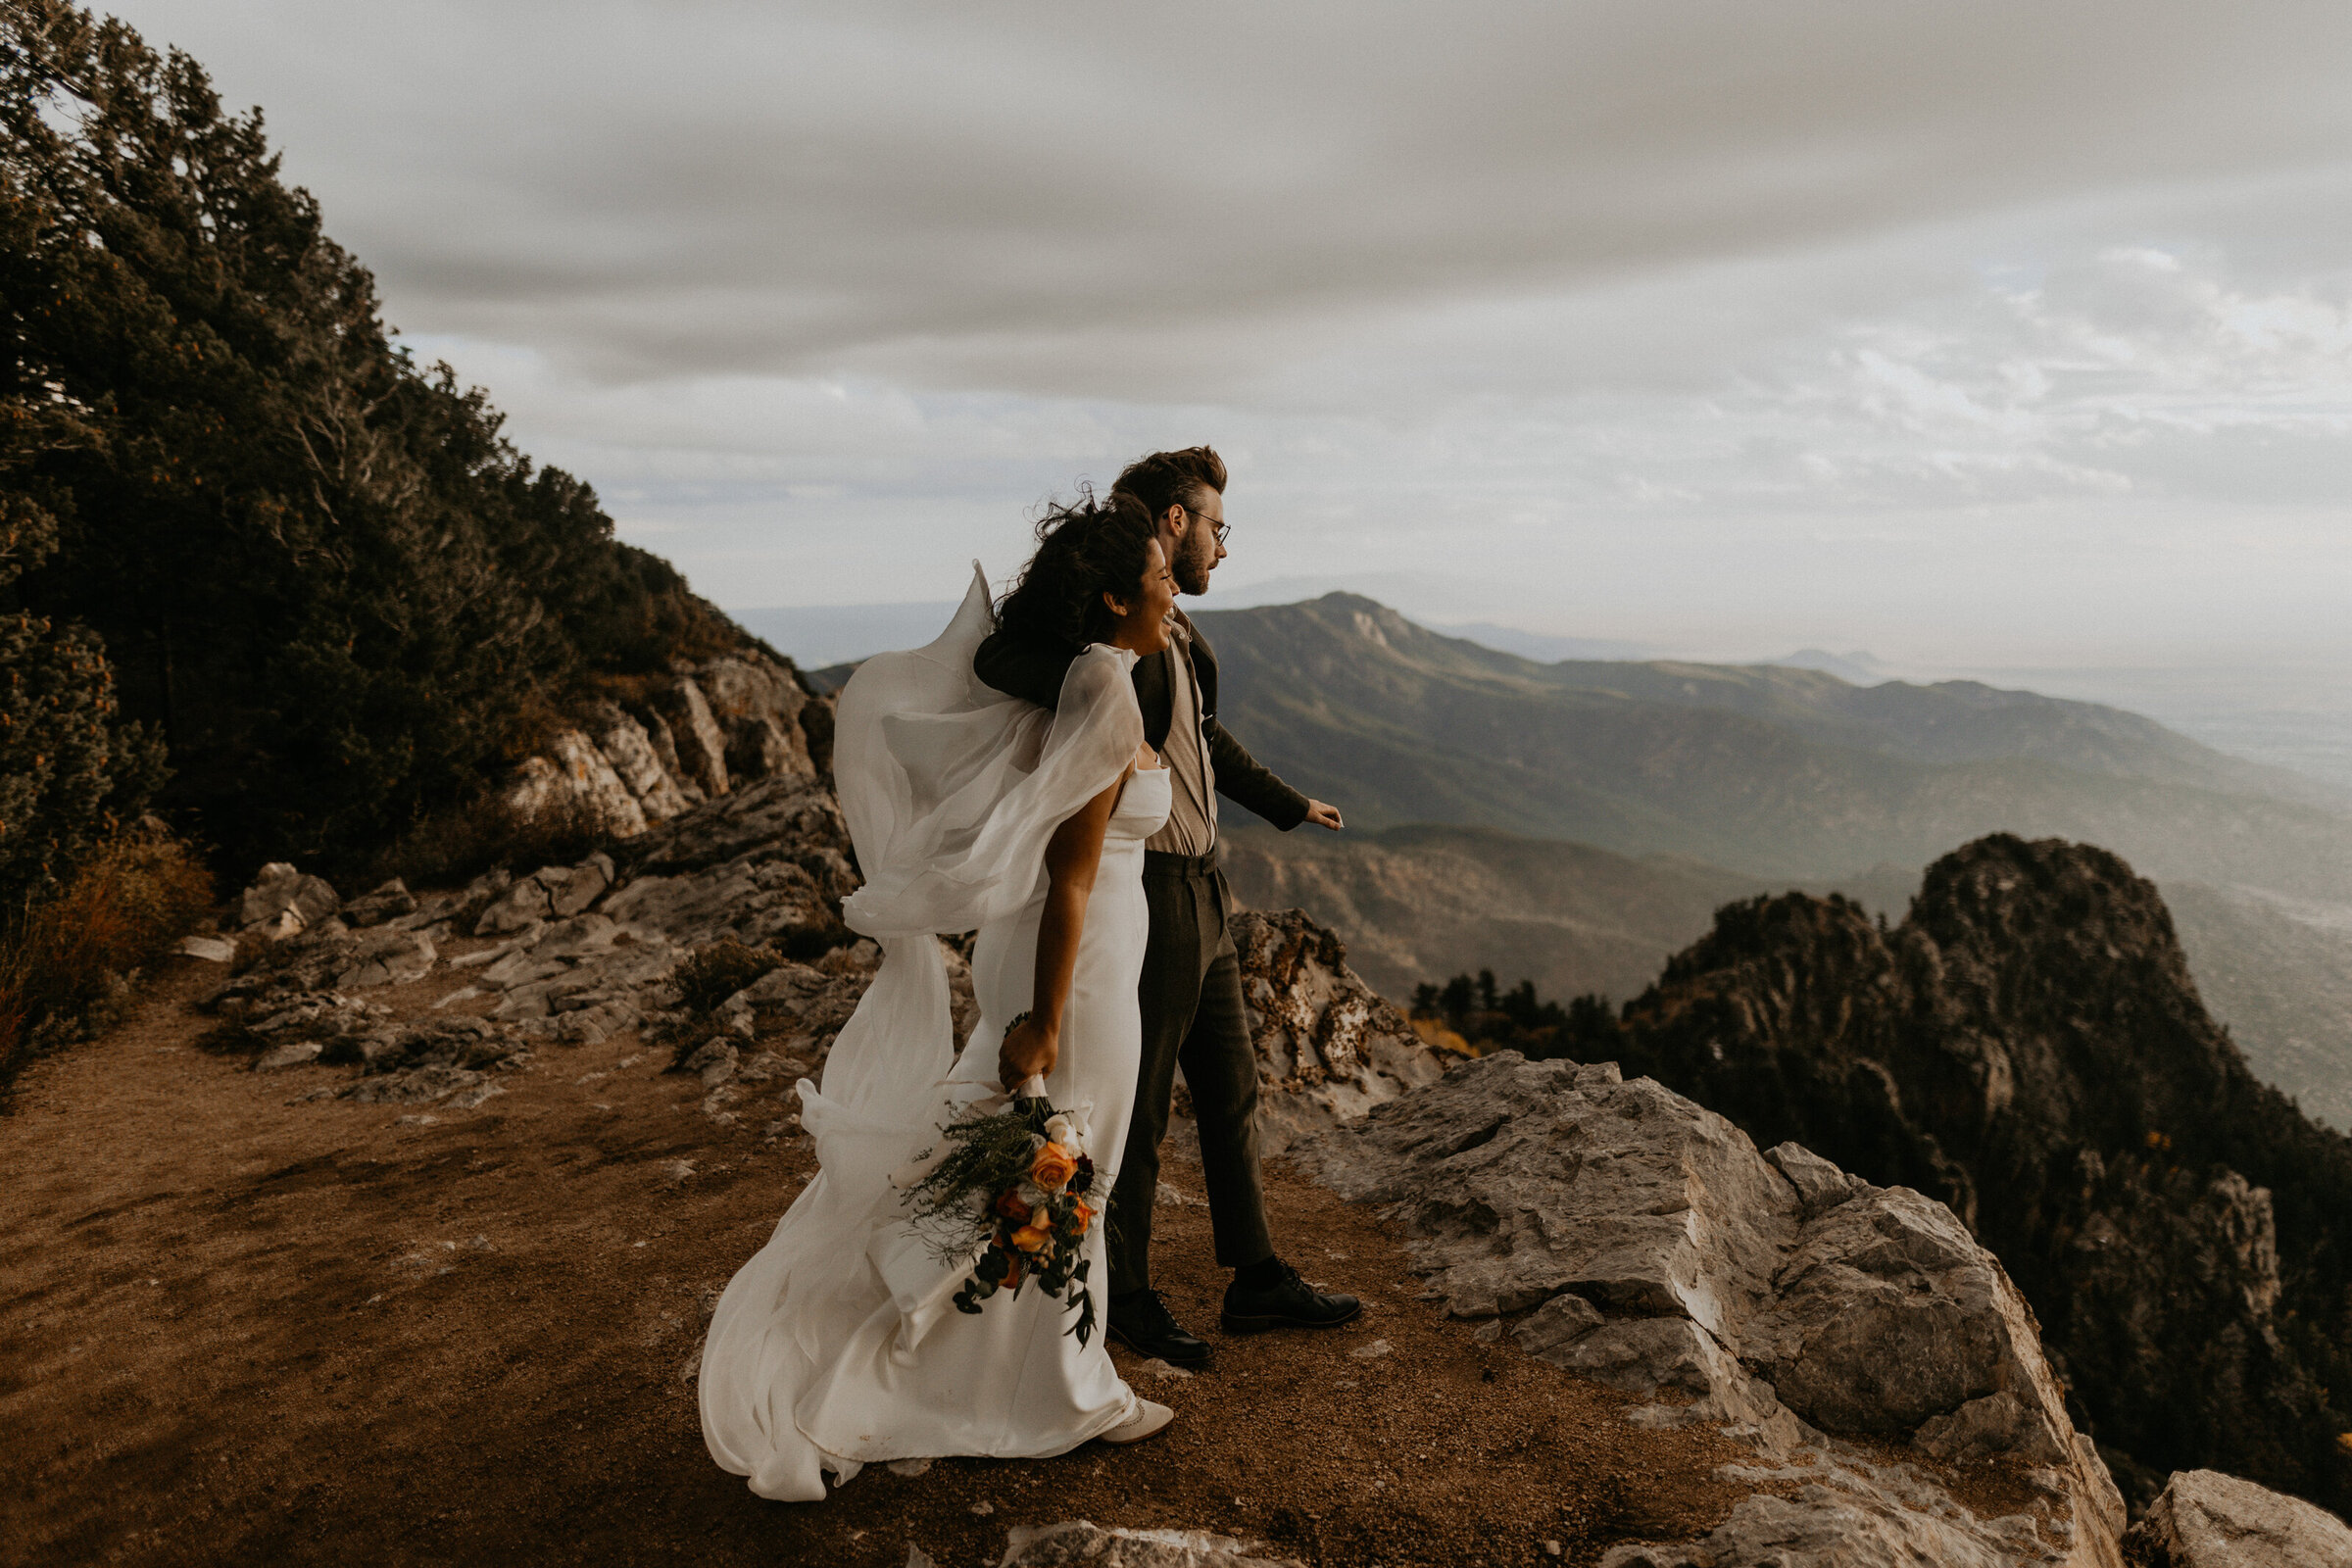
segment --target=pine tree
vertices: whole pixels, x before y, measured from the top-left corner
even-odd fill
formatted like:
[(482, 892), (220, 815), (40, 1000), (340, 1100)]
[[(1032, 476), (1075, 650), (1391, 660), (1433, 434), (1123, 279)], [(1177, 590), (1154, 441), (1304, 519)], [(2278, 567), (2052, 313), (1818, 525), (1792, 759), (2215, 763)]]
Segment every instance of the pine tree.
[(21, 431), (16, 468), (0, 476), (7, 539), (54, 540), (55, 552), (22, 578), (21, 603), (103, 635), (127, 711), (153, 721), (169, 743), (174, 776), (164, 799), (235, 860), (348, 853), (491, 783), (572, 683), (591, 672), (627, 673), (740, 645), (744, 637), (662, 562), (618, 543), (590, 487), (521, 457), (500, 434), (501, 416), (444, 366), (420, 372), (382, 321), (371, 275), (324, 234), (317, 202), (282, 182), (259, 114), (225, 115), (199, 65), (176, 51), (159, 58), (127, 27), (58, 0), (0, 0), (0, 196), (8, 206), (0, 236), (0, 309), (19, 395), (72, 440)]

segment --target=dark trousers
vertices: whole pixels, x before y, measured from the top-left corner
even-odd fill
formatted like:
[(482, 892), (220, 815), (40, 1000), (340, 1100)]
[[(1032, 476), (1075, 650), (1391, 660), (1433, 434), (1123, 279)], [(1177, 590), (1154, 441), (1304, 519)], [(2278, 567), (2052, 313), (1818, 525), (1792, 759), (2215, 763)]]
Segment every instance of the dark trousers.
[(1186, 857), (1147, 852), (1143, 880), (1150, 911), (1150, 933), (1140, 985), (1142, 1054), (1138, 1096), (1106, 1223), (1110, 1292), (1115, 1297), (1149, 1287), (1152, 1222), (1176, 1068), (1182, 1067), (1197, 1118), (1217, 1263), (1228, 1268), (1252, 1264), (1273, 1255), (1260, 1178), (1257, 1127), (1257, 1069), (1244, 1005), (1236, 953), (1227, 926), (1230, 895), (1211, 856)]

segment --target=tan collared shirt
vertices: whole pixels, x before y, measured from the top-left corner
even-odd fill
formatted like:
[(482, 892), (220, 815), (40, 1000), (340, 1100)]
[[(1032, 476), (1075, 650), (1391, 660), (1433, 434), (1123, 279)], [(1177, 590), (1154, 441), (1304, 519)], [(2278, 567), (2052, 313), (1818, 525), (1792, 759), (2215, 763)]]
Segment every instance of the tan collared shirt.
[(1180, 632), (1175, 650), (1179, 677), (1173, 681), (1173, 708), (1168, 734), (1162, 750), (1164, 762), (1171, 772), (1171, 810), (1165, 825), (1147, 841), (1147, 850), (1189, 856), (1207, 855), (1216, 845), (1215, 774), (1203, 740), (1200, 693), (1187, 643)]

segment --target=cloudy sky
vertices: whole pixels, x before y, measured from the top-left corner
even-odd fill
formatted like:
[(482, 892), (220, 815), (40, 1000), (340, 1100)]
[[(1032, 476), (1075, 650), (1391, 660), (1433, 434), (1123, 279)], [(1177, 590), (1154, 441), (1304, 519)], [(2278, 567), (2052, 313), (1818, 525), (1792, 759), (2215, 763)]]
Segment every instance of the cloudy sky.
[(729, 609), (953, 598), (975, 555), (997, 571), (1018, 563), (1035, 504), (1148, 448), (1212, 441), (1234, 464), (1235, 553), (1218, 581), (1281, 594), (1358, 585), (1412, 612), (1739, 658), (1820, 644), (1926, 664), (2302, 662), (2352, 656), (2352, 10), (2335, 4), (1809, 3), (1250, 4), (795, 3), (125, 0), (120, 15), (203, 60), (231, 105), (262, 104), (290, 176), (320, 196), (331, 231), (376, 269), (390, 316), (418, 352), (488, 387), (523, 449), (594, 481), (628, 537), (668, 555)]

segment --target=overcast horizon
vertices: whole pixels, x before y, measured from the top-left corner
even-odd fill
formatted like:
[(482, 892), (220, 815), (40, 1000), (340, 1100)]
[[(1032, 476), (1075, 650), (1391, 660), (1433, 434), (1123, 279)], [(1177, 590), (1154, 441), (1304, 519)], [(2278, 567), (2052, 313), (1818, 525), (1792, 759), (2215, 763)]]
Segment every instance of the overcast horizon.
[(1713, 5), (1186, 8), (1184, 14), (1056, 7), (380, 4), (361, 12), (229, 0), (137, 0), (117, 14), (202, 62), (229, 106), (262, 105), (288, 176), (319, 196), (329, 232), (370, 266), (407, 343), (486, 388), (520, 448), (594, 483), (627, 538), (667, 556), (727, 609), (953, 599), (977, 556), (997, 574), (1018, 564), (1036, 505), (1152, 447), (1210, 441), (1233, 463), (1231, 586), (1399, 584), (1380, 597), (1412, 615), (1751, 659), (1812, 644), (1927, 667), (2330, 662), (2352, 657), (2352, 533), (2341, 518), (2352, 413), (2352, 13), (2321, 6)]

